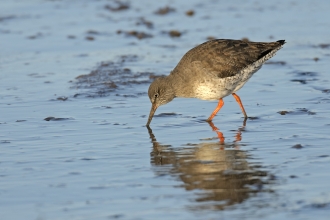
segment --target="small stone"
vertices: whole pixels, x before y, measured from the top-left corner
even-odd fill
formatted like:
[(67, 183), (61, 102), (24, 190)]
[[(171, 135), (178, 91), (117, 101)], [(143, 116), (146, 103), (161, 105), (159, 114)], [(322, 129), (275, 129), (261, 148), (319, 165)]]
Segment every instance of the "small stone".
[(162, 8), (161, 8), (156, 11), (155, 14), (162, 15), (168, 14), (168, 13), (176, 11), (174, 10), (176, 9), (167, 6)]
[(91, 36), (87, 36), (85, 39), (90, 41), (94, 41), (95, 39), (95, 38)]
[(192, 10), (188, 10), (186, 13), (187, 16), (192, 16), (196, 13)]
[(181, 36), (181, 32), (180, 32), (176, 30), (171, 30), (169, 33), (170, 36), (173, 37), (180, 37)]
[(304, 147), (300, 144), (295, 144), (297, 145), (292, 146), (292, 148), (298, 149), (302, 149)]
[(281, 115), (285, 115), (290, 112), (288, 111), (282, 110), (284, 111), (281, 111), (277, 112)]
[(247, 42), (251, 41), (246, 37), (244, 37), (240, 40)]

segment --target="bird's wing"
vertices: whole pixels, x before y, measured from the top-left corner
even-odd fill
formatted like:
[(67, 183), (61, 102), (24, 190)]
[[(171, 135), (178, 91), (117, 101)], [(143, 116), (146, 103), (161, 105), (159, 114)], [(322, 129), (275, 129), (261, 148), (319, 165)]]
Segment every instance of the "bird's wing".
[(173, 74), (180, 74), (180, 72), (184, 72), (184, 69), (189, 68), (195, 72), (200, 72), (204, 73), (207, 72), (220, 78), (223, 78), (233, 76), (249, 65), (255, 62), (263, 57), (273, 50), (278, 48), (285, 43), (284, 41), (280, 41), (268, 43), (258, 42), (249, 42), (238, 40), (232, 40), (219, 39), (206, 42), (192, 49), (186, 53), (173, 71)]

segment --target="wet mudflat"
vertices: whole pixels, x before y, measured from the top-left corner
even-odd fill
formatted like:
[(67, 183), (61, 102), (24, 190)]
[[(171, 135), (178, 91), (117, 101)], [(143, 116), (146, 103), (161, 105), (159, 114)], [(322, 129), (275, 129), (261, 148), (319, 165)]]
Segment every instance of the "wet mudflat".
[[(330, 117), (330, 77), (328, 68), (330, 59), (329, 2), (325, 1), (217, 1), (99, 1), (8, 1), (1, 1), (0, 14), (0, 40), (1, 44), (0, 71), (0, 179), (0, 212), (3, 219), (228, 219), (328, 219), (330, 211), (330, 197), (328, 168), (330, 164)], [(167, 75), (190, 48), (212, 38), (227, 38), (257, 41), (272, 41), (284, 39), (288, 42), (238, 93), (250, 118), (245, 122), (240, 109), (232, 96), (224, 98), (225, 105), (211, 123), (204, 122), (218, 103), (191, 99), (177, 99), (158, 109), (149, 129), (145, 126), (151, 105), (147, 96), (148, 85), (158, 76)]]

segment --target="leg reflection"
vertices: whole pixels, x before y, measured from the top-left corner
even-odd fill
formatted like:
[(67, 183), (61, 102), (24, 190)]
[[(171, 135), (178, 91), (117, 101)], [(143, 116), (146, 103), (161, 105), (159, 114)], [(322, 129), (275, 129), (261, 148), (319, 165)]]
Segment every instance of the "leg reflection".
[(241, 137), (242, 131), (246, 130), (245, 129), (247, 118), (245, 118), (243, 122), (243, 123), (242, 127), (238, 128), (237, 132), (235, 136), (235, 142), (238, 142), (242, 140), (242, 135)]
[(214, 125), (212, 121), (208, 121), (208, 123), (214, 132), (215, 131), (217, 134), (221, 144), (224, 144), (225, 139), (222, 132), (220, 132), (218, 128), (215, 126)]
[[(208, 123), (212, 129), (212, 131), (215, 131), (216, 132), (218, 137), (220, 141), (220, 144), (224, 144), (225, 138), (222, 132), (214, 125), (212, 121), (208, 121)], [(235, 141), (233, 142), (238, 142), (242, 140), (242, 131), (244, 131), (246, 124), (247, 118), (245, 118), (243, 122), (243, 123), (242, 127), (238, 128), (235, 136)]]

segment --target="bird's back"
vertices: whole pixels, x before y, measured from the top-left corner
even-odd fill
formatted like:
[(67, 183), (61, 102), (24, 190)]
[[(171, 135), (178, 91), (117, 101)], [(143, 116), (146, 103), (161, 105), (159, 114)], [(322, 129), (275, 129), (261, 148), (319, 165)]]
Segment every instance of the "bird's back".
[(229, 77), (236, 75), (239, 71), (257, 61), (265, 56), (272, 51), (280, 48), (286, 41), (282, 40), (275, 42), (250, 42), (239, 40), (219, 39), (208, 41), (195, 47), (187, 52), (182, 58), (178, 64), (173, 71), (173, 74), (180, 74), (180, 72), (185, 72), (182, 70), (189, 68), (195, 64), (193, 63), (199, 63), (199, 66), (203, 68), (209, 72), (221, 78)]
[(193, 97), (210, 100), (224, 97), (240, 89), (247, 81), (261, 66), (264, 62), (272, 57), (281, 47), (285, 42), (284, 40), (269, 43), (261, 42), (248, 42), (240, 40), (217, 39), (209, 41), (197, 46), (186, 53), (182, 58), (170, 75), (172, 79), (174, 87), (177, 91), (177, 96), (182, 97)]

